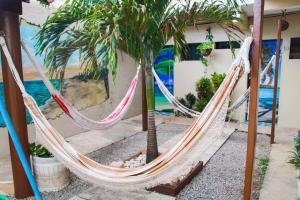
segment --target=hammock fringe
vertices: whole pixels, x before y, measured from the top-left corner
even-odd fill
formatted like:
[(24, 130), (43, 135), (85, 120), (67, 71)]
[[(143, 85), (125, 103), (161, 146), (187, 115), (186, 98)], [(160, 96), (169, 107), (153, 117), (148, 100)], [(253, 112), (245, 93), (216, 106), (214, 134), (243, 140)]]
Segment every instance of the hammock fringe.
[(20, 88), (23, 95), (24, 102), (31, 115), (45, 145), (53, 154), (73, 172), (81, 178), (85, 180), (105, 188), (111, 188), (132, 190), (153, 187), (159, 184), (175, 181), (188, 173), (199, 161), (199, 154), (203, 154), (210, 144), (205, 144), (201, 139), (205, 136), (213, 138), (219, 137), (224, 124), (229, 102), (230, 95), (242, 72), (247, 72), (248, 58), (248, 53), (252, 42), (252, 38), (246, 38), (239, 55), (228, 71), (227, 75), (214, 96), (198, 118), (194, 122), (184, 133), (177, 143), (164, 152), (157, 158), (151, 162), (141, 167), (131, 169), (117, 168), (103, 165), (92, 160), (76, 151), (71, 145), (67, 144), (61, 134), (50, 124), (42, 113), (36, 102), (26, 91), (12, 60), (4, 39), (0, 37), (1, 46), (6, 57), (11, 71), (13, 74), (17, 84)]

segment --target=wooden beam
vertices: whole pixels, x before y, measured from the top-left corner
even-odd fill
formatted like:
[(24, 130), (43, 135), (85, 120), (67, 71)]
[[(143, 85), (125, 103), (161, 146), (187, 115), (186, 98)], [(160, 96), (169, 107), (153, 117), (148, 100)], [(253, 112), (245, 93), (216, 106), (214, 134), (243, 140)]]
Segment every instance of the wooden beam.
[(13, 12), (21, 15), (22, 13), (22, 0), (0, 0), (0, 10), (5, 11)]
[(275, 72), (275, 76), (274, 85), (273, 98), (272, 117), (271, 135), (270, 139), (270, 143), (273, 144), (275, 143), (275, 131), (276, 123), (277, 105), (277, 100), (278, 82), (279, 64), (280, 58), (280, 54), (281, 40), (282, 24), (282, 20), (280, 19), (278, 20), (277, 35), (276, 53)]
[(262, 36), (263, 26), (264, 4), (264, 0), (255, 0), (254, 5), (254, 14), (253, 37), (253, 44), (252, 59), (251, 76), (251, 80), (250, 84), (251, 88), (250, 93), (249, 116), (248, 127), (247, 150), (246, 161), (246, 165), (244, 185), (244, 200), (251, 200), (252, 186), (255, 157), (256, 136), (257, 132), (257, 113), (258, 99), (259, 77), (261, 62), (261, 54)]
[(143, 131), (147, 131), (148, 129), (148, 118), (147, 103), (146, 90), (145, 75), (145, 71), (144, 66), (141, 71), (142, 75), (141, 81), (142, 83), (142, 129)]
[[(29, 163), (29, 149), (27, 129), (25, 109), (22, 96), (20, 91), (9, 69), (8, 64), (2, 52), (2, 71), (4, 87), (5, 97), (6, 106), (21, 143), (23, 150)], [(6, 41), (13, 60), (19, 73), (22, 79), (22, 63), (21, 54), (19, 20), (19, 14), (17, 13), (0, 10), (0, 29), (5, 35)], [(16, 151), (13, 144), (10, 139), (10, 151), (12, 167), (13, 175), (14, 186), (15, 196), (18, 199), (22, 199), (33, 195), (33, 193)]]

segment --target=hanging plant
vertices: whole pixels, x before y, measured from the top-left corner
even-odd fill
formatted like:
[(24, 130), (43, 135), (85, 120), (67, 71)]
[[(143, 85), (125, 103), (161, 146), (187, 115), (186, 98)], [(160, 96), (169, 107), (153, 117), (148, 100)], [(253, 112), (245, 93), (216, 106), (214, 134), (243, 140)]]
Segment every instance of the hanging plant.
[(210, 26), (207, 30), (206, 29), (207, 33), (205, 41), (198, 46), (197, 48), (200, 53), (205, 57), (209, 56), (211, 54), (213, 47), (214, 44), (213, 39), (213, 35), (211, 33), (211, 29)]

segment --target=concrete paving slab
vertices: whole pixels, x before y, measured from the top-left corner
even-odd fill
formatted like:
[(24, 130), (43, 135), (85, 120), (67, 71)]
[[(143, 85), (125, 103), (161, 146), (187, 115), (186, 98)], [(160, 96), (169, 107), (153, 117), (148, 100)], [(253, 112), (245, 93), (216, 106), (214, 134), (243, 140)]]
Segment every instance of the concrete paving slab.
[(172, 197), (160, 194), (153, 192), (145, 191), (147, 190), (132, 191), (112, 190), (106, 190), (96, 187), (92, 187), (84, 192), (70, 199), (71, 200), (110, 200), (108, 199), (117, 200), (175, 200), (175, 197)]
[(296, 171), (292, 165), (287, 163), (293, 146), (293, 138), (296, 133), (296, 129), (277, 129), (276, 132), (276, 139), (275, 137), (276, 144), (273, 144), (271, 149), (269, 166), (265, 176), (263, 186), (261, 190), (260, 196), (260, 200), (295, 200), (297, 196), (297, 178)]

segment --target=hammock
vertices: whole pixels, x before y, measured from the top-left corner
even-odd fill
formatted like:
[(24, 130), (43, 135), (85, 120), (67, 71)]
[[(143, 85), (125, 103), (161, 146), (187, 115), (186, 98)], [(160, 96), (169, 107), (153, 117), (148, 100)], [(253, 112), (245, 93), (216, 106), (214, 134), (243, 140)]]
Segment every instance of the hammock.
[[(241, 106), (242, 104), (248, 100), (250, 92), (250, 85), (247, 90), (233, 103), (232, 104), (228, 110), (228, 112), (231, 112), (235, 110)], [(262, 73), (260, 74), (261, 78), (261, 83), (264, 77), (270, 69), (273, 64), (273, 60), (274, 61), (276, 57), (277, 56), (273, 55), (267, 65), (264, 69)]]
[[(152, 68), (152, 72), (154, 76), (158, 86), (163, 94), (169, 102), (170, 103), (179, 111), (184, 114), (194, 117), (198, 117), (202, 114), (201, 113), (195, 110), (188, 108), (180, 102), (179, 101), (176, 97), (172, 95), (168, 89), (164, 84), (163, 82), (159, 77), (154, 68)], [(250, 87), (249, 87), (244, 94), (239, 97), (232, 105), (228, 110), (230, 112), (231, 112), (236, 109), (241, 105), (248, 99), (250, 90)], [(261, 79), (263, 79), (263, 78), (269, 70), (275, 58), (275, 56), (274, 54), (265, 68), (261, 75)]]
[(103, 119), (98, 121), (89, 118), (80, 113), (71, 103), (60, 94), (60, 92), (55, 89), (51, 83), (48, 78), (44, 73), (42, 69), (35, 61), (30, 51), (26, 46), (23, 41), (21, 44), (28, 57), (37, 71), (40, 76), (46, 87), (49, 91), (53, 99), (61, 108), (72, 120), (76, 125), (89, 130), (99, 130), (106, 129), (113, 126), (121, 120), (128, 110), (133, 100), (134, 95), (137, 87), (138, 81), (138, 76), (140, 69), (140, 65), (137, 69), (137, 72), (132, 80), (128, 90), (126, 94), (117, 107), (113, 111), (113, 112)]
[[(6, 56), (10, 69), (23, 95), (24, 102), (32, 117), (36, 126), (40, 133), (44, 144), (53, 154), (73, 172), (81, 178), (85, 180), (106, 188), (113, 188), (135, 190), (143, 188), (147, 188), (172, 181), (185, 175), (199, 162), (198, 154), (203, 153), (203, 146), (208, 144), (201, 144), (201, 139), (204, 134), (215, 134), (222, 131), (228, 107), (229, 99), (232, 89), (237, 82), (242, 72), (247, 71), (245, 69), (249, 68), (248, 53), (252, 42), (252, 38), (247, 38), (242, 47), (239, 55), (228, 71), (226, 77), (216, 93), (199, 117), (194, 122), (184, 133), (179, 141), (167, 151), (163, 153), (153, 161), (141, 167), (130, 169), (120, 168), (116, 168), (99, 164), (78, 152), (68, 143), (64, 139), (54, 127), (50, 124), (42, 113), (34, 99), (27, 93), (12, 60), (2, 37), (0, 42), (5, 56)], [(244, 63), (244, 68), (241, 67)]]

